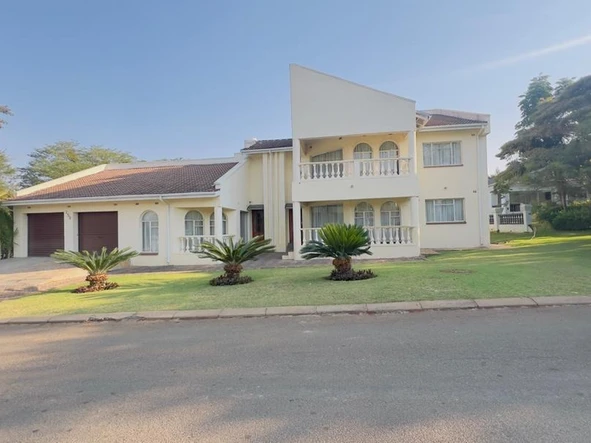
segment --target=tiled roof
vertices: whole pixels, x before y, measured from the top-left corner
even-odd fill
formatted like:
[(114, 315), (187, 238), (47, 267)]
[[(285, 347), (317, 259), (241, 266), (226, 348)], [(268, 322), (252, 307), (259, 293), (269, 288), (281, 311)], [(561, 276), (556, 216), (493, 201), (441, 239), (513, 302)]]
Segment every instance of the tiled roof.
[(426, 124), (425, 127), (436, 126), (463, 125), (468, 124), (485, 124), (485, 121), (468, 119), (449, 115), (441, 114), (429, 114), (430, 118)]
[(214, 183), (238, 163), (230, 163), (173, 165), (169, 166), (129, 168), (130, 169), (109, 169), (31, 193), (11, 199), (10, 201), (109, 197), (137, 195), (159, 195), (193, 193), (214, 191)]
[(289, 148), (292, 147), (292, 138), (287, 138), (285, 139), (280, 139), (260, 140), (256, 141), (253, 145), (243, 149), (243, 151), (247, 151), (265, 149)]

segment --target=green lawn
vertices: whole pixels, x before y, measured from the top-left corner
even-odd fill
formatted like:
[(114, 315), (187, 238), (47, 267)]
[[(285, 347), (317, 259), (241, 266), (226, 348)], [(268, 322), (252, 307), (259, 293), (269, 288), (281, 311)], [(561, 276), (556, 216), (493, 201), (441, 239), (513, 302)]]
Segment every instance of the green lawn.
[(530, 235), (504, 235), (502, 249), (445, 252), (422, 261), (365, 264), (357, 260), (356, 268), (370, 267), (379, 275), (375, 279), (352, 282), (332, 282), (322, 278), (330, 272), (329, 267), (319, 266), (295, 268), (254, 270), (247, 272), (255, 279), (254, 283), (233, 287), (210, 287), (207, 282), (213, 275), (206, 273), (159, 273), (112, 276), (121, 285), (119, 289), (93, 294), (72, 294), (67, 289), (0, 302), (0, 317), (9, 317), (66, 313), (200, 309), (207, 308), (337, 304), (412, 300), (484, 298), (553, 295), (591, 294), (591, 233), (579, 234), (556, 234), (530, 239)]

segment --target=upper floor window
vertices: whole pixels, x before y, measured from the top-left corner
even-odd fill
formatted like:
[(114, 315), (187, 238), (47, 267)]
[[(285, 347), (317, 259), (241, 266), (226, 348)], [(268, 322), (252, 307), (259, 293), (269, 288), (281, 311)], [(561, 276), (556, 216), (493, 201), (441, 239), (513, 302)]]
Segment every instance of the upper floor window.
[(460, 142), (445, 142), (441, 143), (423, 143), (423, 164), (425, 167), (436, 166), (453, 166), (462, 164)]
[(434, 200), (426, 200), (426, 219), (427, 223), (436, 223), (463, 222), (465, 221), (464, 208), (464, 199), (436, 199)]
[(401, 224), (401, 214), (399, 206), (395, 202), (389, 201), (382, 205), (381, 210), (381, 227), (400, 226)]
[(204, 227), (202, 214), (198, 211), (192, 210), (187, 213), (185, 217), (185, 236), (202, 236)]
[(142, 216), (141, 220), (142, 228), (142, 252), (147, 253), (158, 253), (159, 234), (158, 217), (156, 213), (152, 211), (146, 211)]
[(399, 148), (394, 142), (390, 141), (386, 141), (380, 146), (379, 151), (379, 155), (380, 159), (394, 159), (399, 157)]
[(355, 208), (355, 224), (359, 226), (366, 227), (374, 227), (374, 210), (372, 206), (365, 202), (363, 202), (358, 204)]
[(354, 148), (353, 155), (355, 160), (358, 160), (371, 159), (373, 155), (373, 153), (372, 149), (370, 145), (366, 143), (360, 143)]
[[(215, 235), (215, 213), (211, 213), (210, 218), (209, 216), (210, 224), (210, 235), (213, 236)], [(227, 216), (223, 212), (222, 217), (222, 235), (227, 235)]]

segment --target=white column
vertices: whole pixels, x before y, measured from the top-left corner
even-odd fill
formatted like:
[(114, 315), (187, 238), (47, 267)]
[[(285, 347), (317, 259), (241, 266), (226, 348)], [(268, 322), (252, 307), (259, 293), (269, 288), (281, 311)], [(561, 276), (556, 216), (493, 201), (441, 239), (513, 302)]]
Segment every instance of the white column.
[(412, 235), (413, 240), (414, 244), (421, 246), (420, 245), (420, 230), (419, 207), (419, 198), (416, 196), (410, 198), (410, 219), (411, 223), (410, 224), (414, 229)]
[(417, 172), (417, 166), (416, 143), (416, 131), (409, 131), (407, 135), (408, 147), (408, 157), (410, 158), (409, 165), (409, 173), (413, 174)]
[(78, 247), (77, 236), (75, 231), (74, 220), (74, 213), (70, 209), (66, 209), (64, 213), (64, 249), (67, 250), (78, 251)]
[(223, 234), (223, 211), (221, 206), (215, 206), (214, 210), (215, 234), (215, 238), (221, 240), (222, 240)]
[(301, 215), (301, 206), (300, 202), (295, 202), (295, 200), (292, 204), (293, 222), (293, 237), (294, 257), (296, 260), (301, 259), (300, 254), (300, 250), (302, 246), (301, 235), (301, 228), (302, 224)]
[(288, 225), (286, 217), (286, 211), (285, 207), (286, 203), (285, 178), (285, 152), (280, 152), (276, 154), (278, 159), (277, 170), (277, 181), (276, 185), (277, 189), (277, 215), (278, 215), (276, 231), (277, 239), (276, 245), (278, 250), (282, 252), (287, 250), (287, 235)]

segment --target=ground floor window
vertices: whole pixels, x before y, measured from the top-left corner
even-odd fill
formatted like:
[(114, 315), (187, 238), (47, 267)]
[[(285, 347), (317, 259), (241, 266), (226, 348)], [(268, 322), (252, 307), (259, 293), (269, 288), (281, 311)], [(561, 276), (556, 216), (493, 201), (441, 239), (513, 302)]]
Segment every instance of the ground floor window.
[(158, 253), (159, 233), (158, 218), (157, 214), (152, 211), (146, 211), (142, 216), (141, 222), (142, 226), (142, 252), (147, 253)]
[(340, 224), (344, 223), (343, 210), (343, 205), (325, 205), (323, 206), (314, 206), (311, 208), (312, 222), (312, 228), (319, 228), (325, 225), (325, 224), (334, 223)]
[(465, 221), (464, 210), (464, 199), (437, 199), (435, 200), (426, 200), (426, 217), (427, 223), (436, 223), (459, 222)]
[(383, 204), (381, 208), (381, 212), (380, 216), (381, 220), (381, 226), (385, 227), (396, 226), (401, 226), (401, 214), (399, 206), (394, 202), (390, 201)]
[(355, 224), (362, 227), (374, 227), (374, 210), (372, 206), (365, 202), (363, 202), (358, 204), (355, 208), (354, 215)]
[[(209, 216), (210, 224), (210, 235), (213, 236), (215, 235), (215, 213), (211, 213), (210, 218)], [(226, 214), (222, 214), (222, 235), (227, 235), (227, 218)]]
[(187, 213), (185, 217), (185, 236), (203, 236), (203, 216), (199, 211), (193, 210)]

